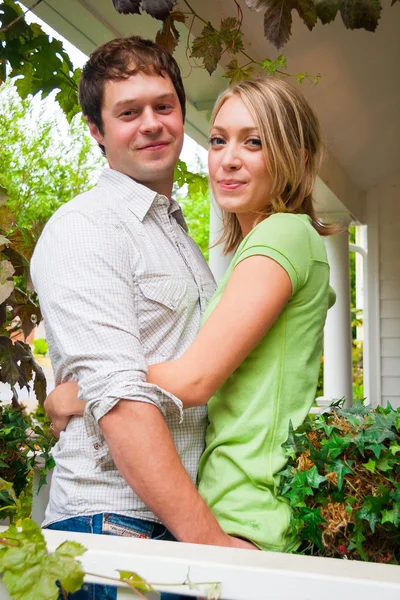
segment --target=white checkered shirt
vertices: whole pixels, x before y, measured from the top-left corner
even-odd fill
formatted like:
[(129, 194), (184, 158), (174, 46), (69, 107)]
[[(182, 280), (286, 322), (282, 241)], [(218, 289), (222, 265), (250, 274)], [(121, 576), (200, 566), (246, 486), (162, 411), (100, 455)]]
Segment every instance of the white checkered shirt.
[(56, 463), (44, 525), (75, 516), (111, 512), (154, 521), (159, 521), (134, 493), (117, 470), (97, 423), (121, 398), (151, 403), (159, 407), (165, 418), (185, 469), (195, 482), (199, 458), (203, 450), (207, 416), (205, 407), (182, 410), (181, 401), (154, 385), (146, 383), (147, 364), (176, 359), (189, 347), (199, 329), (201, 315), (215, 290), (214, 280), (199, 249), (187, 233), (187, 228), (178, 204), (140, 185), (121, 173), (106, 168), (96, 187), (72, 200), (57, 211), (47, 224), (36, 247), (31, 266), (32, 277), (40, 300), (56, 383), (79, 379), (79, 396), (87, 401), (84, 419), (74, 417), (53, 450)]

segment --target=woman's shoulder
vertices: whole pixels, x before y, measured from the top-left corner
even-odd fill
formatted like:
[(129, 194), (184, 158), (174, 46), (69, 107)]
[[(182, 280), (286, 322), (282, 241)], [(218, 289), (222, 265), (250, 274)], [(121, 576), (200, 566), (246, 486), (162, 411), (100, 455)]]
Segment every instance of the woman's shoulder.
[(262, 221), (255, 226), (244, 239), (242, 243), (242, 247), (247, 247), (257, 245), (287, 245), (287, 243), (299, 244), (303, 243), (315, 234), (320, 237), (312, 225), (310, 217), (308, 215), (288, 213), (275, 213)]

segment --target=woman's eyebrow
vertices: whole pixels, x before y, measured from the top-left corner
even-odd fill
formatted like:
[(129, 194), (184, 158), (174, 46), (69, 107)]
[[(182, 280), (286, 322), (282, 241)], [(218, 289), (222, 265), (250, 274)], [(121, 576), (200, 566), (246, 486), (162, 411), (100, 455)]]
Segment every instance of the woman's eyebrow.
[[(239, 129), (239, 131), (244, 134), (257, 133), (258, 135), (258, 128), (254, 127), (244, 127)], [(215, 125), (213, 125), (211, 129), (211, 131), (219, 131), (223, 133), (228, 131), (227, 130), (227, 129), (223, 127)]]

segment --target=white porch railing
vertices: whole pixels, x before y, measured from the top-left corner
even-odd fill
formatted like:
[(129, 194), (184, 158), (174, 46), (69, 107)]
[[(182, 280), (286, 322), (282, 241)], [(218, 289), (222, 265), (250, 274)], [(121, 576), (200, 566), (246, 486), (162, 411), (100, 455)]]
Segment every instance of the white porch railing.
[[(207, 596), (207, 582), (219, 582), (222, 600), (329, 600), (375, 600), (379, 598), (386, 600), (400, 600), (400, 568), (396, 566), (284, 554), (222, 548), (189, 544), (43, 530), (50, 551), (54, 551), (59, 544), (66, 540), (76, 541), (84, 545), (88, 550), (81, 558), (85, 571), (108, 577), (118, 577), (117, 570), (134, 571), (153, 585), (158, 591), (173, 592), (192, 597)], [(136, 597), (122, 582), (118, 587), (118, 600), (127, 600)], [(204, 582), (193, 588), (171, 585), (185, 581), (189, 570), (191, 582)], [(105, 579), (97, 579), (92, 575), (86, 578), (86, 582), (107, 583)], [(0, 599), (5, 600), (6, 592), (0, 587)]]

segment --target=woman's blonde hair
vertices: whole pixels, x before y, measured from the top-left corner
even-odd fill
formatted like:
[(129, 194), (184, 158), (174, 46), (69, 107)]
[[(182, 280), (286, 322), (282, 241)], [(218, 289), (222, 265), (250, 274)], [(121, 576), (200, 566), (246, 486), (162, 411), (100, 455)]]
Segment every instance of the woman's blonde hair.
[[(304, 97), (297, 89), (283, 81), (272, 77), (259, 77), (255, 79), (238, 82), (220, 94), (213, 110), (211, 122), (213, 124), (219, 111), (225, 102), (234, 95), (239, 96), (251, 114), (258, 128), (267, 166), (272, 182), (270, 201), (264, 213), (255, 215), (255, 223), (274, 213), (286, 213), (307, 214), (311, 218), (312, 224), (319, 234), (326, 236), (337, 232), (335, 227), (323, 223), (317, 218), (313, 204), (313, 189), (324, 151), (319, 122), (313, 110)], [(243, 238), (238, 219), (234, 213), (223, 211), (222, 235), (216, 244), (223, 243), (225, 254), (236, 250)]]

